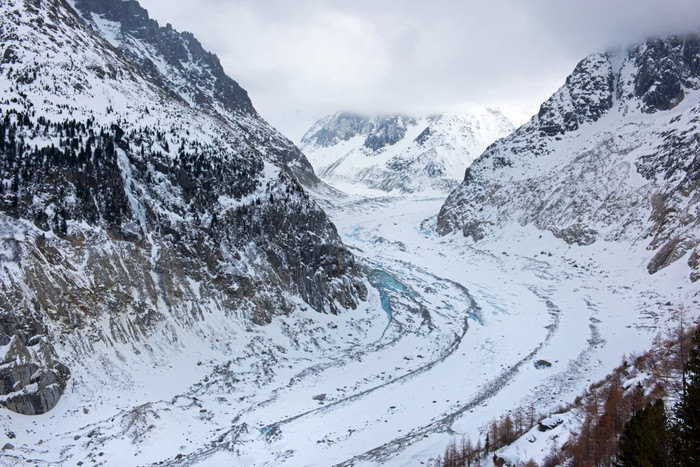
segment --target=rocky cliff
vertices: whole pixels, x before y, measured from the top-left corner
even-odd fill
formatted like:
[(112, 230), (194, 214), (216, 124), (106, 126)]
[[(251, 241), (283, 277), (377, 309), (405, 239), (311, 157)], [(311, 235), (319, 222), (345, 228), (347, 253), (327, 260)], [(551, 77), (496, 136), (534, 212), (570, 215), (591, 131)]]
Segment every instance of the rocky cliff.
[(580, 62), (561, 88), (542, 105), (538, 114), (511, 135), (491, 145), (466, 172), (463, 183), (453, 191), (442, 208), (438, 220), (439, 231), (444, 235), (456, 231), (476, 241), (512, 223), (549, 230), (566, 243), (584, 245), (600, 240), (615, 242), (644, 242), (654, 254), (647, 264), (650, 274), (686, 256), (693, 281), (700, 277), (697, 262), (700, 233), (699, 154), (700, 126), (700, 39), (696, 36), (650, 40), (624, 51), (591, 55)]

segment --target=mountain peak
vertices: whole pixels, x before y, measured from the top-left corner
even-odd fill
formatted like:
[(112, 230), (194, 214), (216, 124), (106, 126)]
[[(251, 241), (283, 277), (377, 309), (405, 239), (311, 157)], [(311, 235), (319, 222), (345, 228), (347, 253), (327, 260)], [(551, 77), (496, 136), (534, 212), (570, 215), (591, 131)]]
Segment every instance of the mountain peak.
[(645, 113), (672, 109), (684, 99), (686, 89), (700, 89), (698, 58), (700, 41), (697, 36), (690, 35), (685, 37), (671, 36), (664, 39), (653, 39), (645, 41), (623, 52), (618, 51), (592, 54), (580, 61), (566, 80), (564, 86), (542, 105), (537, 115), (536, 124), (544, 134), (551, 136), (577, 130), (581, 124), (594, 122), (613, 108), (614, 101), (618, 101), (621, 109), (638, 109)]
[(268, 148), (265, 152), (268, 157), (291, 169), (298, 179), (308, 186), (316, 186), (319, 182), (310, 163), (296, 146), (259, 116), (245, 90), (235, 81), (226, 74), (217, 56), (205, 50), (192, 33), (179, 32), (168, 26), (162, 27), (154, 20), (149, 18), (148, 12), (135, 0), (73, 0), (76, 9), (85, 21), (114, 46), (152, 82), (171, 96), (180, 99), (188, 105), (204, 111), (232, 127), (244, 131), (258, 146)]
[(451, 112), (418, 118), (400, 114), (388, 114), (372, 116), (341, 112), (320, 119), (302, 138), (302, 148), (326, 182), (351, 192), (366, 189), (405, 193), (429, 190), (445, 193), (455, 186), (472, 160), (490, 143), (512, 131), (512, 124), (496, 109), (475, 109), (470, 113)]
[(457, 230), (474, 240), (495, 234), (508, 223), (532, 224), (570, 243), (588, 244), (599, 239), (645, 241), (656, 255), (649, 259), (649, 271), (654, 272), (681, 257), (697, 243), (697, 217), (691, 214), (697, 207), (697, 176), (698, 156), (693, 139), (700, 137), (695, 122), (700, 111), (700, 40), (697, 36), (675, 37), (653, 39), (632, 47), (624, 53), (592, 54), (578, 64), (560, 89), (542, 105), (538, 114), (508, 137), (497, 142), (486, 150), (467, 171), (464, 181), (448, 198), (438, 218), (439, 231), (444, 234)]
[[(204, 50), (201, 44), (191, 33), (175, 31), (172, 27), (161, 27), (156, 20), (151, 19), (147, 11), (136, 0), (74, 0), (74, 6), (90, 24), (131, 60), (138, 64), (146, 72), (150, 78), (169, 91), (194, 105), (208, 107), (210, 111), (215, 111), (218, 106), (230, 112), (241, 112), (252, 115), (256, 113), (246, 91), (225, 73), (218, 57)], [(133, 39), (148, 46), (146, 51), (132, 47)], [(109, 23), (115, 24), (120, 33), (116, 34)]]

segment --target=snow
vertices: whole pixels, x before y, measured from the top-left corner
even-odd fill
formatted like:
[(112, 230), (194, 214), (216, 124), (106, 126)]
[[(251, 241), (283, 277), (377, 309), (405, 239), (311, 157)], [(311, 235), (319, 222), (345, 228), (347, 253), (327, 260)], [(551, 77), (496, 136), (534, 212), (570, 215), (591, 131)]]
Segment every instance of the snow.
[[(112, 358), (101, 363), (104, 379), (76, 372), (69, 391), (49, 414), (33, 418), (3, 412), (5, 427), (23, 435), (15, 451), (42, 462), (94, 459), (133, 465), (171, 459), (179, 454), (193, 464), (218, 465), (233, 462), (249, 465), (330, 465), (352, 459), (357, 465), (402, 464), (424, 461), (441, 453), (453, 432), (480, 438), (493, 417), (533, 402), (541, 413), (556, 408), (619, 364), (622, 355), (647, 348), (656, 332), (668, 324), (669, 302), (697, 309), (698, 293), (688, 282), (681, 263), (649, 277), (643, 267), (646, 249), (603, 242), (576, 248), (531, 227), (507, 226), (496, 240), (468, 245), (462, 237), (435, 237), (432, 224), (443, 200), (406, 197), (393, 199), (350, 199), (332, 210), (333, 219), (358, 258), (393, 278), (386, 290), (393, 316), (388, 327), (381, 289), (373, 289), (361, 309), (336, 316), (313, 313), (277, 318), (268, 326), (251, 329), (214, 308), (206, 311), (207, 318), (188, 332), (179, 331), (172, 347), (156, 335), (150, 339), (152, 349), (137, 356), (129, 344), (114, 346)], [(546, 450), (557, 432), (568, 429), (565, 423), (548, 433), (532, 433), (537, 442), (512, 447), (518, 456)], [(532, 363), (541, 358), (553, 363), (549, 369), (537, 370)], [(224, 445), (216, 441), (235, 426), (238, 431)], [(100, 432), (99, 442), (90, 442), (89, 432)], [(201, 294), (198, 284), (191, 283), (194, 296)], [(136, 417), (142, 430), (130, 421)], [(326, 393), (324, 401), (313, 398)]]
[[(97, 29), (99, 30), (101, 35), (114, 46), (117, 47), (120, 41), (121, 31), (121, 26), (119, 23), (110, 21), (95, 13), (91, 14), (91, 18)], [(71, 6), (75, 7), (74, 0), (70, 0)]]
[(0, 361), (4, 361), (11, 347), (12, 341), (12, 340), (5, 345), (0, 345)]
[[(299, 297), (284, 297), (297, 308), (291, 315), (275, 317), (270, 325), (255, 327), (212, 297), (201, 283), (187, 278), (178, 288), (192, 309), (174, 310), (160, 297), (151, 304), (163, 319), (156, 331), (139, 339), (110, 340), (112, 326), (134, 337), (125, 317), (99, 318), (82, 334), (64, 334), (57, 324), (49, 332), (73, 373), (59, 404), (46, 415), (27, 417), (0, 408), (0, 444), (13, 443), (14, 449), (3, 452), (2, 462), (20, 465), (74, 464), (141, 465), (159, 462), (198, 465), (250, 465), (415, 464), (440, 455), (454, 433), (482, 439), (491, 420), (510, 410), (535, 404), (539, 412), (552, 413), (619, 364), (623, 355), (647, 349), (657, 332), (671, 325), (669, 316), (679, 305), (698, 314), (700, 293), (688, 279), (687, 255), (652, 276), (645, 269), (653, 254), (642, 241), (600, 239), (590, 246), (569, 245), (529, 223), (511, 219), (477, 243), (457, 235), (437, 237), (435, 221), (445, 198), (443, 192), (394, 197), (342, 178), (354, 170), (381, 165), (394, 156), (408, 153), (427, 120), (410, 129), (404, 141), (372, 159), (355, 149), (361, 138), (316, 153), (326, 168), (339, 161), (338, 178), (354, 196), (320, 199), (358, 261), (379, 278), (357, 310), (342, 310), (338, 316), (313, 312)], [(70, 104), (75, 116), (93, 116), (104, 125), (119, 121), (128, 129), (146, 123), (181, 137), (185, 127), (206, 144), (222, 147), (233, 142), (234, 130), (224, 135), (198, 112), (166, 100), (139, 77), (104, 86), (93, 72), (83, 71), (85, 92), (49, 95), (50, 102), (36, 106), (37, 116), (52, 116), (58, 105)], [(633, 161), (649, 147), (633, 140), (638, 126), (624, 111), (609, 117), (623, 131), (591, 139), (595, 144), (580, 149), (576, 140), (553, 141), (550, 156), (517, 161), (515, 177), (535, 171), (545, 177), (563, 168), (556, 155), (586, 150), (605, 155), (600, 145), (613, 136), (614, 143), (631, 150), (623, 165), (612, 165), (634, 189), (646, 185), (633, 169)], [(530, 432), (530, 444), (517, 444), (502, 452), (505, 457), (539, 456), (575, 426), (563, 415), (563, 423), (546, 433)], [(48, 52), (58, 74), (64, 65), (87, 71), (87, 65), (121, 65), (96, 54), (71, 66), (71, 57), (54, 51), (44, 38), (23, 31), (37, 46), (23, 52), (27, 62)], [(37, 230), (26, 222), (2, 217), (2, 239), (31, 242)], [(1, 279), (18, 273), (13, 244), (3, 241)], [(244, 270), (257, 261), (258, 249), (251, 243), (230, 268)], [(280, 177), (280, 168), (267, 162), (260, 180), (261, 188)], [(253, 202), (256, 194), (239, 200), (219, 196), (222, 210)], [(41, 81), (26, 91), (33, 102), (43, 103), (42, 86), (54, 84)], [(673, 114), (650, 115), (645, 125), (662, 127)], [(452, 128), (445, 147), (468, 143), (454, 135), (463, 133)], [(69, 276), (84, 282), (85, 257)], [(128, 162), (120, 151), (120, 165), (126, 186), (130, 178)], [(455, 180), (462, 179), (464, 159), (449, 169)], [(138, 193), (126, 191), (134, 212), (140, 212)], [(594, 130), (583, 124), (578, 141), (588, 140)], [(533, 363), (543, 358), (553, 366), (538, 370)], [(105, 36), (113, 26), (94, 18)], [(0, 92), (9, 92), (9, 80), (0, 77)], [(688, 100), (673, 110), (679, 114), (693, 104)], [(124, 252), (106, 251), (112, 258), (121, 258)], [(155, 110), (144, 114), (143, 101)], [(70, 228), (92, 229), (84, 223)]]
[(147, 232), (146, 219), (146, 211), (145, 209), (138, 200), (136, 195), (131, 188), (134, 186), (132, 182), (133, 178), (131, 171), (131, 166), (129, 162), (127, 154), (122, 149), (117, 149), (117, 159), (124, 185), (125, 192), (131, 209), (135, 214), (138, 219), (143, 232)]
[[(442, 196), (463, 179), (465, 170), (483, 151), (494, 140), (509, 133), (513, 127), (499, 111), (490, 109), (471, 109), (469, 113), (448, 113), (414, 119), (400, 119), (406, 126), (406, 133), (398, 142), (375, 151), (363, 146), (368, 133), (363, 132), (345, 141), (339, 140), (328, 146), (318, 144), (312, 137), (325, 126), (333, 130), (334, 120), (340, 113), (320, 120), (305, 134), (301, 148), (307, 156), (321, 179), (346, 193), (380, 196), (388, 191), (396, 194), (407, 191), (424, 193), (429, 192)], [(422, 143), (417, 142), (416, 138), (429, 128), (430, 134)], [(375, 121), (367, 117), (367, 121)]]
[(578, 421), (572, 419), (571, 413), (547, 418), (539, 423), (546, 425), (551, 428), (541, 432), (537, 424), (525, 434), (516, 442), (508, 446), (497, 451), (496, 455), (505, 460), (508, 465), (516, 465), (520, 462), (530, 460), (539, 461), (538, 465), (542, 465), (542, 460), (556, 447), (561, 447), (569, 436), (578, 427)]

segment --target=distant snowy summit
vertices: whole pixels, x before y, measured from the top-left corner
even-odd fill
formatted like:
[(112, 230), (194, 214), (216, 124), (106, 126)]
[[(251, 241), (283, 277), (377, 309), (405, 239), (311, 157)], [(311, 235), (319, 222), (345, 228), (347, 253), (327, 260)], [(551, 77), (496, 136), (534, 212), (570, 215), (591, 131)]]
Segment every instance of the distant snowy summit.
[(314, 124), (301, 140), (301, 148), (311, 162), (318, 176), (326, 182), (348, 193), (392, 192), (401, 193), (434, 192), (447, 194), (463, 179), (466, 168), (494, 141), (511, 133), (514, 129), (512, 124), (499, 110), (481, 109), (471, 113), (447, 113), (419, 118), (401, 115), (367, 116), (350, 113), (338, 113), (325, 117)]

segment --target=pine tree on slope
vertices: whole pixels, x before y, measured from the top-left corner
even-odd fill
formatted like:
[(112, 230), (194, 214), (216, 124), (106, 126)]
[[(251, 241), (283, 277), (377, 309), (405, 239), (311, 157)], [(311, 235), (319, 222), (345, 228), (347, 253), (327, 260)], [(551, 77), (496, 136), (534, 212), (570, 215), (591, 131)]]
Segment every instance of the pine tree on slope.
[(676, 416), (677, 420), (675, 428), (676, 443), (675, 452), (681, 465), (695, 466), (700, 465), (700, 327), (693, 336), (693, 345), (685, 369), (686, 387), (682, 399), (676, 407)]
[(643, 409), (635, 414), (625, 426), (619, 443), (619, 465), (625, 467), (662, 467), (670, 465), (669, 460), (669, 434), (667, 426), (667, 420), (663, 400), (659, 399), (655, 403), (650, 403)]

